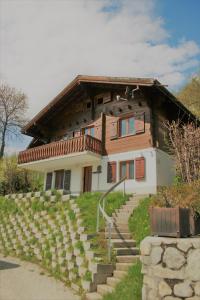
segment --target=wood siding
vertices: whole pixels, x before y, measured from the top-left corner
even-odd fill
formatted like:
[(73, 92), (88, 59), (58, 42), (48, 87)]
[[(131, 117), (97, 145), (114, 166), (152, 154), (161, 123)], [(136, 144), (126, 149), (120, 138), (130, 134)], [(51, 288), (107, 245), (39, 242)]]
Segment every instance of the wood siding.
[[(122, 114), (116, 117), (112, 116), (106, 116), (106, 130), (105, 153), (107, 154), (111, 154), (130, 151), (133, 150), (144, 149), (150, 147), (152, 147), (152, 139), (150, 127), (150, 109), (146, 106), (135, 112), (133, 112), (133, 116), (137, 114), (138, 113), (144, 113), (145, 115), (145, 122), (144, 126), (145, 128), (144, 132), (139, 132), (133, 135), (121, 137), (119, 135), (119, 127), (115, 125), (119, 123), (120, 117), (122, 117), (126, 116), (126, 114)], [(127, 115), (131, 114), (129, 112)]]
[[(52, 142), (66, 140), (68, 144), (76, 135), (79, 139), (84, 133), (84, 129), (90, 126), (94, 126), (95, 137), (102, 142), (102, 150), (103, 155), (106, 155), (148, 148), (153, 146), (151, 130), (150, 126), (151, 122), (150, 116), (151, 114), (151, 110), (148, 104), (148, 100), (145, 95), (141, 90), (135, 95), (134, 99), (130, 99), (126, 101), (121, 100), (117, 101), (117, 95), (124, 97), (124, 90), (114, 91), (103, 90), (94, 92), (92, 97), (84, 96), (86, 97), (72, 103), (60, 110), (58, 118), (55, 116), (50, 125), (50, 135), (46, 137), (46, 140), (50, 140)], [(129, 136), (119, 137), (119, 129), (116, 125), (120, 119), (129, 115), (133, 115), (135, 119), (135, 125), (137, 129), (135, 134)], [(48, 148), (49, 146), (45, 145), (41, 146), (41, 150)], [(98, 99), (102, 97), (103, 99), (102, 103), (98, 103)], [(91, 102), (91, 106), (87, 104)], [(35, 160), (40, 159), (40, 156)]]

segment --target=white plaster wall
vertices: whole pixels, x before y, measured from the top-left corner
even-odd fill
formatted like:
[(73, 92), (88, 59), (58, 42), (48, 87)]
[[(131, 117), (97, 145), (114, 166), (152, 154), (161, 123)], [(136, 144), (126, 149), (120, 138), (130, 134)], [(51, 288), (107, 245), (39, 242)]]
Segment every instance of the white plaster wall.
[[(102, 157), (102, 173), (100, 177), (100, 191), (104, 191), (110, 188), (113, 184), (107, 183), (107, 163), (110, 161), (117, 161), (117, 182), (119, 179), (119, 172), (120, 174), (119, 165), (120, 161), (127, 160), (135, 159), (135, 158), (143, 156), (145, 159), (145, 179), (140, 181), (134, 179), (125, 181), (125, 188), (127, 193), (147, 194), (152, 193), (156, 193), (157, 187), (156, 164), (156, 151), (153, 147), (137, 151), (133, 151), (115, 154)], [(123, 190), (123, 182), (115, 189), (118, 190)]]
[(156, 156), (157, 174), (157, 186), (168, 186), (172, 184), (174, 179), (175, 173), (175, 166), (173, 158), (168, 154), (165, 152), (159, 149), (156, 149)]
[[(70, 166), (64, 165), (63, 166), (64, 169), (71, 169), (71, 194), (79, 194), (83, 189), (83, 167), (92, 165), (92, 191), (99, 191), (103, 192), (108, 190), (113, 184), (107, 183), (107, 163), (110, 161), (116, 161), (117, 165), (116, 175), (118, 181), (120, 172), (119, 167), (120, 161), (135, 159), (135, 158), (143, 156), (145, 159), (145, 179), (140, 181), (134, 180), (125, 180), (125, 189), (127, 193), (148, 194), (152, 194), (157, 192), (157, 186), (169, 185), (173, 182), (174, 174), (174, 164), (172, 158), (166, 153), (158, 149), (153, 148), (149, 148), (141, 150), (120, 153), (107, 156), (103, 156), (101, 162), (82, 164), (78, 164)], [(100, 174), (96, 173), (98, 164), (102, 166), (102, 171)], [(124, 183), (122, 183), (114, 190), (124, 190)]]

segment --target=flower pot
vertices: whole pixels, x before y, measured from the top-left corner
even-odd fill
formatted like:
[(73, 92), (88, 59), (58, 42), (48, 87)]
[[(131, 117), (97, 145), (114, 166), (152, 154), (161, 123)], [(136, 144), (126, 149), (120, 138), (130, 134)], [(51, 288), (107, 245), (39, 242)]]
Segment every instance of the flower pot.
[(149, 211), (150, 213), (150, 217), (151, 231), (152, 235), (157, 236), (178, 237), (178, 238), (182, 237), (186, 237), (191, 235), (190, 228), (190, 209), (186, 208), (174, 207), (176, 208), (154, 207), (150, 207)]

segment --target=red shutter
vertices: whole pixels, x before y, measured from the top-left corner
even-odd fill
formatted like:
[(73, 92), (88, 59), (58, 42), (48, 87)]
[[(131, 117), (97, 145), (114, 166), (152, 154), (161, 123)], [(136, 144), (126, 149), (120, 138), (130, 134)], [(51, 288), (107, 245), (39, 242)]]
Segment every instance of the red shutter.
[(112, 183), (116, 182), (116, 162), (108, 162), (107, 169), (107, 183)]
[(102, 140), (102, 127), (100, 124), (99, 126), (95, 126), (95, 137), (100, 140)]
[(110, 139), (113, 140), (111, 139), (116, 139), (118, 136), (118, 121), (113, 121), (110, 126), (111, 126), (110, 131), (111, 132)]
[(145, 177), (145, 158), (143, 157), (138, 157), (140, 158), (136, 158), (135, 161), (135, 165), (136, 171), (135, 169), (136, 174), (135, 172), (136, 175), (135, 178), (136, 176), (136, 180), (143, 180)]
[(50, 190), (52, 186), (52, 174), (53, 176), (52, 172), (48, 172), (50, 173), (47, 173), (46, 180), (46, 185), (45, 190)]
[(136, 134), (140, 133), (144, 133), (145, 131), (145, 113), (140, 113), (142, 114), (137, 114), (135, 117), (135, 124)]

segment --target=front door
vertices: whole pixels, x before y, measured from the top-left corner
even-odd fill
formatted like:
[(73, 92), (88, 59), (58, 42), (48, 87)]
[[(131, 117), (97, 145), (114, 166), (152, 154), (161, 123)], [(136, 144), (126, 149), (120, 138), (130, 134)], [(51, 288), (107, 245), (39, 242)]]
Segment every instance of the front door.
[(64, 170), (58, 170), (56, 171), (55, 172), (55, 188), (56, 190), (63, 189), (64, 172)]
[(86, 166), (88, 167), (84, 167), (84, 171), (83, 186), (83, 192), (91, 192), (92, 180), (92, 166)]

